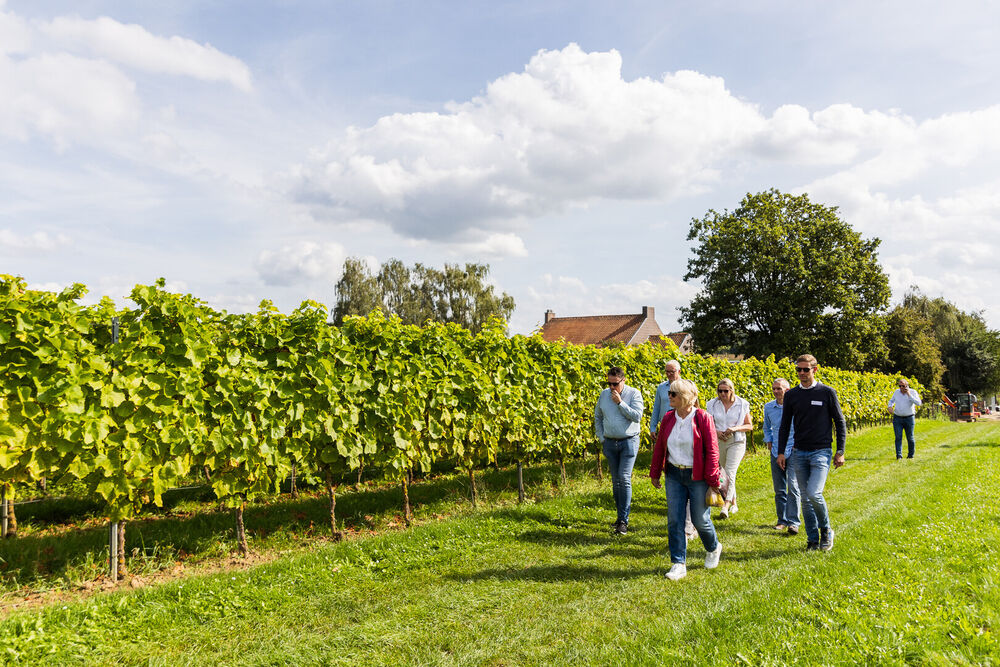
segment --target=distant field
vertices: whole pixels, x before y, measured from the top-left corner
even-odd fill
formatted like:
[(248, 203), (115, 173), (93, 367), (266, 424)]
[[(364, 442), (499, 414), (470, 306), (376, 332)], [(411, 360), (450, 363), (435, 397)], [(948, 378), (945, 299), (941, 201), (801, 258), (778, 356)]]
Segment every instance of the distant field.
[[(838, 538), (832, 553), (804, 552), (805, 540), (776, 534), (766, 455), (748, 459), (740, 471), (741, 511), (732, 520), (716, 522), (724, 548), (720, 569), (705, 572), (701, 544), (692, 545), (687, 579), (667, 582), (665, 501), (650, 485), (641, 464), (636, 469), (633, 532), (623, 538), (610, 537), (606, 525), (613, 517), (610, 487), (578, 471), (566, 492), (521, 507), (511, 504), (509, 489), (491, 497), (502, 507), (452, 511), (452, 518), (424, 521), (413, 530), (303, 548), (254, 568), (186, 578), (137, 590), (105, 594), (12, 614), (0, 623), (0, 646), (6, 661), (53, 664), (467, 664), (473, 665), (627, 664), (992, 664), (1000, 657), (1000, 565), (997, 558), (1000, 540), (1000, 421), (971, 424), (919, 422), (916, 460), (896, 462), (888, 426), (850, 435), (847, 466), (831, 473), (826, 492)], [(457, 488), (436, 498), (435, 511), (462, 505)]]

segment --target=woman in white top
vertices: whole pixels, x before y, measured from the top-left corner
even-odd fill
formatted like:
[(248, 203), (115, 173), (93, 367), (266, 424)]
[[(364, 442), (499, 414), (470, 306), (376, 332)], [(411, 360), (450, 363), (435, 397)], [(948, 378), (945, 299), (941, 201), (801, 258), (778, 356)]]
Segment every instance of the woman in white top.
[(725, 502), (718, 517), (724, 519), (738, 511), (736, 499), (736, 477), (738, 468), (746, 451), (746, 433), (752, 430), (749, 402), (736, 395), (733, 383), (729, 378), (723, 378), (717, 385), (718, 397), (707, 401), (706, 409), (713, 418), (718, 438), (719, 447), (720, 467), (724, 468), (730, 481)]

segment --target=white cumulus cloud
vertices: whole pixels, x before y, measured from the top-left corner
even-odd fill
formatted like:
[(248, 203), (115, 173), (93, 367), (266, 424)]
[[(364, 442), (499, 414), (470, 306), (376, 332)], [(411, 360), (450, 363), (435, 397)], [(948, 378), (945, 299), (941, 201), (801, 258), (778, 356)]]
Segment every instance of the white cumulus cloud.
[(0, 248), (19, 250), (51, 250), (70, 243), (70, 239), (67, 235), (60, 233), (51, 234), (44, 231), (39, 231), (28, 234), (20, 234), (7, 229), (0, 229)]
[(654, 79), (623, 80), (619, 52), (587, 53), (574, 43), (559, 51), (539, 51), (521, 72), (508, 74), (490, 83), (484, 95), (463, 103), (450, 104), (443, 112), (390, 115), (366, 128), (350, 128), (343, 139), (330, 144), (297, 170), (296, 199), (323, 212), (385, 221), (405, 235), (421, 238), (447, 238), (468, 229), (502, 227), (515, 219), (539, 216), (598, 199), (649, 199), (696, 191), (718, 178), (716, 163), (763, 128), (765, 121), (755, 107), (732, 96), (721, 79), (685, 70)]
[(264, 282), (269, 285), (286, 286), (321, 279), (336, 281), (341, 274), (346, 254), (344, 247), (340, 243), (328, 242), (301, 241), (296, 243), (284, 246), (276, 250), (265, 250), (260, 253), (255, 263), (255, 268)]

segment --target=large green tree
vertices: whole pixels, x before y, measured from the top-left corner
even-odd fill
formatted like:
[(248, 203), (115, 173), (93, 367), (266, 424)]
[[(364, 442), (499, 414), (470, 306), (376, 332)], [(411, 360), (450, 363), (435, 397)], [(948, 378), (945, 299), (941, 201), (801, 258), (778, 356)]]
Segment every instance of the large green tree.
[(336, 296), (335, 305), (332, 312), (334, 323), (339, 327), (347, 316), (358, 315), (364, 316), (376, 309), (383, 307), (383, 292), (364, 260), (356, 257), (350, 257), (345, 260), (341, 277), (335, 286)]
[(690, 330), (699, 349), (708, 352), (720, 350), (761, 357), (771, 354), (781, 357), (811, 352), (823, 363), (851, 369), (867, 369), (881, 366), (887, 353), (883, 337), (885, 322), (881, 315), (887, 307), (890, 293), (887, 278), (877, 259), (878, 239), (865, 239), (837, 215), (837, 208), (811, 202), (807, 195), (792, 196), (774, 189), (745, 197), (734, 212), (710, 210), (702, 219), (693, 218), (687, 240), (696, 242), (683, 279), (701, 281), (702, 289), (687, 307), (680, 308), (684, 325)]
[(943, 376), (943, 383), (948, 390), (955, 392), (971, 392), (977, 394), (990, 394), (1000, 392), (1000, 332), (989, 329), (980, 313), (963, 311), (942, 297), (931, 298), (912, 287), (903, 300), (902, 307), (920, 315), (930, 323), (933, 334), (941, 350), (941, 359), (946, 369)]
[(422, 325), (429, 321), (456, 323), (471, 331), (478, 333), (493, 317), (508, 321), (515, 307), (514, 299), (504, 292), (498, 296), (488, 282), (489, 264), (468, 263), (463, 266), (446, 264), (442, 270), (418, 263), (409, 268), (395, 257), (384, 263), (375, 275), (360, 258), (347, 258), (342, 275), (338, 283), (333, 319), (339, 326), (348, 315), (366, 315), (377, 308), (385, 313), (399, 316), (404, 324)]
[(886, 329), (885, 338), (888, 349), (888, 358), (883, 370), (887, 372), (895, 372), (918, 380), (925, 388), (926, 398), (938, 398), (943, 390), (942, 381), (946, 368), (942, 360), (941, 348), (935, 333), (933, 320), (924, 313), (908, 304), (905, 298), (904, 302), (896, 306), (886, 317)]

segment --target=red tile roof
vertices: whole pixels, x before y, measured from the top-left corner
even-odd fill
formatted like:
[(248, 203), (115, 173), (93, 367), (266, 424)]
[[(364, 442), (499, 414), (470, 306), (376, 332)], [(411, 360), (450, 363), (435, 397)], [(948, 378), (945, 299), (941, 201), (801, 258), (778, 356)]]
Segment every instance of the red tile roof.
[(604, 345), (611, 343), (629, 343), (646, 320), (645, 315), (641, 314), (613, 315), (553, 318), (542, 327), (541, 332), (543, 339), (547, 341), (555, 341), (562, 340), (569, 343)]

